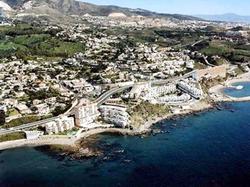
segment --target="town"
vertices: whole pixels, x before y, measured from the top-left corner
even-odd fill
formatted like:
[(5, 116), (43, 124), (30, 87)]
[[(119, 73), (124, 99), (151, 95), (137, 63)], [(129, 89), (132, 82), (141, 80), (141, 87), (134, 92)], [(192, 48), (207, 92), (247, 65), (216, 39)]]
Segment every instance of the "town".
[[(221, 43), (224, 45), (236, 42), (245, 47), (249, 46), (249, 25), (243, 24), (186, 20), (150, 18), (141, 16), (133, 17), (128, 17), (122, 13), (112, 13), (108, 17), (85, 15), (81, 17), (71, 16), (79, 23), (70, 25), (62, 24), (56, 24), (52, 26), (47, 23), (39, 23), (41, 31), (37, 32), (37, 21), (32, 25), (18, 21), (21, 15), (15, 21), (3, 17), (1, 25), (5, 34), (3, 38), (8, 45), (11, 37), (16, 44), (3, 55), (0, 62), (0, 98), (1, 124), (0, 135), (6, 135), (19, 132), (25, 132), (27, 139), (36, 139), (43, 135), (59, 135), (65, 134), (73, 137), (92, 129), (118, 128), (127, 129), (139, 132), (146, 129), (145, 123), (163, 115), (159, 113), (152, 114), (150, 110), (140, 115), (136, 110), (140, 106), (147, 105), (164, 113), (178, 114), (182, 111), (191, 111), (198, 102), (209, 102), (206, 84), (214, 80), (225, 79), (229, 76), (235, 76), (240, 73), (249, 71), (249, 56), (238, 55), (233, 53), (220, 55), (217, 50), (212, 48), (213, 42)], [(49, 48), (47, 53), (51, 52), (51, 57), (45, 57), (43, 53), (35, 43), (44, 42), (55, 42), (59, 45), (64, 44), (57, 53)], [(19, 45), (25, 45), (25, 51), (29, 45), (35, 49), (27, 55), (20, 50), (12, 50)], [(17, 28), (21, 29), (18, 34), (7, 29)], [(197, 30), (200, 35), (191, 37)], [(234, 65), (228, 60), (235, 60)], [(171, 40), (167, 36), (174, 36)]]
[(166, 187), (239, 187), (250, 186), (250, 14), (250, 1), (222, 0), (96, 0), (0, 0), (0, 187), (68, 186), (85, 187)]

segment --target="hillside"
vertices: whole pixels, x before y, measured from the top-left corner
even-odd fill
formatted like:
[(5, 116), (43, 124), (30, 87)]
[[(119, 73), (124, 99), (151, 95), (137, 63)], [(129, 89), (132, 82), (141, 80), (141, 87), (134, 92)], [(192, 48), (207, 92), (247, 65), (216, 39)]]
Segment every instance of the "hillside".
[(149, 17), (162, 17), (179, 19), (184, 20), (197, 20), (198, 18), (193, 17), (189, 16), (174, 14), (161, 14), (145, 10), (139, 9), (134, 9), (124, 8), (116, 6), (100, 6), (88, 3), (78, 1), (74, 0), (31, 0), (33, 1), (27, 0), (1, 0), (6, 3), (17, 12), (21, 11), (23, 13), (47, 14), (52, 16), (67, 15), (80, 15), (89, 14), (93, 16), (107, 16), (112, 13), (116, 12), (125, 14), (126, 16), (130, 16), (137, 15)]

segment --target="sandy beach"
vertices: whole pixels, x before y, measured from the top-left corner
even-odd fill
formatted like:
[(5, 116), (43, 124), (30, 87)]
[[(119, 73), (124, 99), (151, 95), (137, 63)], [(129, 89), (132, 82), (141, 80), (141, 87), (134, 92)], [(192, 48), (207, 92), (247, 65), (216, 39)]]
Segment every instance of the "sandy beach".
[(231, 97), (227, 95), (224, 94), (223, 89), (227, 87), (230, 87), (232, 84), (240, 82), (250, 82), (250, 72), (243, 74), (237, 77), (230, 79), (228, 79), (225, 83), (217, 85), (209, 89), (209, 94), (214, 101), (217, 102), (237, 102), (246, 101), (250, 101), (250, 96), (248, 97), (240, 97), (242, 98)]
[(117, 133), (123, 135), (137, 135), (141, 133), (142, 132), (139, 132), (127, 129), (111, 128), (96, 128), (98, 129), (93, 129), (82, 133), (77, 137), (70, 137), (63, 135), (57, 135), (59, 136), (53, 135), (48, 135), (42, 136), (37, 139), (33, 140), (29, 140), (25, 139), (11, 141), (1, 142), (0, 145), (0, 151), (2, 150), (9, 149), (26, 146), (34, 147), (38, 146), (49, 145), (58, 145), (73, 146), (77, 146), (79, 140), (87, 138), (93, 135), (100, 134), (105, 132), (112, 133)]

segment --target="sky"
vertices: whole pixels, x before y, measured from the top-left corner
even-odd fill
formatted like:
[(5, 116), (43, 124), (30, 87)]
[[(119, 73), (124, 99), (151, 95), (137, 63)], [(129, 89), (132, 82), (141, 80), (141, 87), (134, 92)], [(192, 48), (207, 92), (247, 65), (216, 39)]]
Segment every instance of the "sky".
[(124, 7), (133, 8), (140, 8), (144, 9), (158, 12), (163, 13), (176, 13), (189, 15), (208, 14), (216, 14), (233, 13), (241, 15), (250, 15), (250, 0), (80, 0), (82, 1), (96, 4), (101, 5), (116, 5)]

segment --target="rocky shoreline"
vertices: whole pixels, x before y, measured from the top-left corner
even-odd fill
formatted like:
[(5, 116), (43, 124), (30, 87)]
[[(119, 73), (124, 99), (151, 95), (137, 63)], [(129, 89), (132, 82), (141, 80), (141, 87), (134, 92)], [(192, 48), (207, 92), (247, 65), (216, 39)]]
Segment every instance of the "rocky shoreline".
[[(104, 154), (102, 149), (96, 146), (98, 140), (97, 135), (100, 134), (110, 134), (114, 135), (115, 134), (121, 136), (143, 136), (141, 137), (158, 134), (162, 132), (152, 129), (153, 126), (162, 122), (166, 120), (174, 120), (174, 121), (187, 116), (192, 115), (197, 115), (200, 113), (208, 111), (214, 109), (216, 109), (218, 106), (203, 103), (201, 108), (199, 108), (199, 107), (194, 110), (190, 111), (185, 111), (179, 114), (173, 115), (174, 114), (169, 114), (163, 117), (152, 120), (145, 123), (146, 128), (140, 129), (141, 130), (115, 129), (106, 129), (105, 131), (87, 136), (81, 139), (77, 140), (73, 146), (70, 147), (72, 148), (60, 146), (62, 148), (58, 150), (58, 146), (53, 145), (50, 146), (50, 151), (55, 152), (60, 155), (62, 156), (66, 156), (72, 159), (82, 159), (94, 157), (99, 157), (104, 155), (102, 154)], [(52, 149), (54, 148), (55, 150)]]
[(93, 149), (91, 145), (93, 145), (93, 141), (92, 137), (98, 134), (106, 133), (117, 134), (123, 136), (137, 136), (148, 135), (156, 132), (154, 132), (151, 127), (165, 120), (176, 120), (180, 118), (185, 116), (194, 114), (208, 110), (214, 107), (212, 105), (204, 102), (197, 102), (192, 108), (192, 110), (183, 111), (178, 114), (170, 114), (147, 121), (145, 123), (140, 129), (136, 129), (132, 130), (128, 129), (110, 128), (106, 129), (94, 129), (83, 133), (77, 138), (62, 137), (62, 138), (51, 138), (44, 137), (37, 140), (20, 140), (5, 142), (0, 143), (0, 150), (10, 149), (24, 146), (37, 147), (47, 146), (48, 150), (52, 151), (53, 148), (58, 153), (62, 152), (62, 154), (69, 156), (73, 158), (83, 158), (102, 155), (100, 150)]

